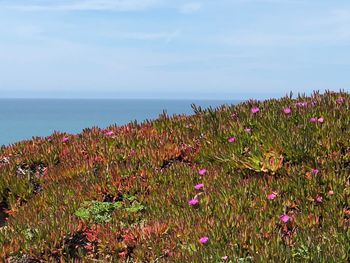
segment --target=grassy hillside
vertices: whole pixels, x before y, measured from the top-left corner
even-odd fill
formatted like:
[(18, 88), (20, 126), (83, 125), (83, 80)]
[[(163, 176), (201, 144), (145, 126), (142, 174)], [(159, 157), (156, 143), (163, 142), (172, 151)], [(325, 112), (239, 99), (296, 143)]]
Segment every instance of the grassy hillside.
[(195, 115), (169, 117), (164, 114), (154, 121), (147, 121), (141, 124), (133, 123), (123, 126), (112, 126), (105, 130), (97, 128), (86, 129), (79, 135), (59, 134), (21, 142), (0, 150), (0, 257), (11, 262), (93, 261), (98, 262), (348, 262), (350, 257), (350, 95), (346, 93), (328, 93), (322, 95), (317, 93), (310, 97), (273, 99), (265, 101), (250, 101), (237, 105), (203, 110), (194, 106)]

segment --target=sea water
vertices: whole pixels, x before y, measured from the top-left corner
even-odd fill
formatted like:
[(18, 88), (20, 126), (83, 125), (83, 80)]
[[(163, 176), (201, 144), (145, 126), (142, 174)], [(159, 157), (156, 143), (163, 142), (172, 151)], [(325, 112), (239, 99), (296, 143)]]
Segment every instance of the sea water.
[(115, 99), (0, 99), (0, 145), (8, 145), (18, 141), (32, 138), (34, 136), (47, 136), (51, 134), (55, 131), (64, 132), (75, 134), (80, 132), (85, 128), (96, 126), (103, 128), (107, 127), (113, 124), (122, 125), (134, 121), (140, 122), (157, 118), (165, 110), (168, 115), (179, 114), (193, 114), (192, 103), (203, 108), (219, 106), (223, 104), (235, 104), (239, 102), (238, 100), (169, 100)]

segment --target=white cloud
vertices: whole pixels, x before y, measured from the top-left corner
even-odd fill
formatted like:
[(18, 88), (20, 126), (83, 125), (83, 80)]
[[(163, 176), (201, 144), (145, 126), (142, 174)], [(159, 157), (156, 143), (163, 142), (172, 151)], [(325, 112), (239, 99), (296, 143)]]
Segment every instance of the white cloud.
[(21, 3), (16, 5), (8, 2), (4, 4), (0, 4), (0, 8), (2, 6), (7, 8), (25, 11), (90, 11), (129, 11), (138, 11), (147, 9), (156, 6), (159, 2), (159, 0), (76, 0), (72, 1), (57, 1), (53, 3), (48, 2), (36, 2), (30, 1), (30, 3), (21, 1)]
[(202, 8), (202, 4), (198, 2), (190, 2), (185, 4), (180, 7), (179, 11), (184, 14), (190, 14), (194, 13), (198, 11)]

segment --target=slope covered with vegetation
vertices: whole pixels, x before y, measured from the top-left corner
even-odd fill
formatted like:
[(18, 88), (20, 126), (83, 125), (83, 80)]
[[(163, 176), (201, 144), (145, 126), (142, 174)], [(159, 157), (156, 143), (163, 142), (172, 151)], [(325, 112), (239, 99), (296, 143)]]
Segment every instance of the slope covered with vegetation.
[(350, 247), (350, 113), (350, 96), (346, 92), (322, 94), (315, 93), (310, 97), (300, 96), (294, 100), (291, 96), (263, 101), (249, 101), (233, 106), (225, 105), (216, 109), (202, 109), (194, 106), (194, 116), (173, 116), (161, 115), (157, 120), (118, 126), (111, 126), (104, 130), (94, 127), (76, 135), (56, 133), (49, 137), (20, 142), (0, 150), (0, 257), (11, 262), (97, 261), (104, 262), (336, 262), (348, 262)]

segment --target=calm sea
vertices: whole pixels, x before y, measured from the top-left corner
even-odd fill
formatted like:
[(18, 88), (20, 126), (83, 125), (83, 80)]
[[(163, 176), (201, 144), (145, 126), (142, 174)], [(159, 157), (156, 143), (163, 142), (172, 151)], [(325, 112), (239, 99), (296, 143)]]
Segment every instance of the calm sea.
[(203, 108), (212, 107), (216, 107), (223, 104), (235, 104), (240, 101), (228, 100), (146, 100), (113, 99), (109, 100), (85, 99), (0, 99), (0, 145), (7, 145), (25, 139), (29, 139), (33, 136), (47, 136), (56, 131), (72, 133), (79, 133), (85, 128), (96, 126), (103, 128), (115, 123), (121, 125), (136, 120), (141, 123), (143, 120), (156, 118), (165, 110), (169, 115), (178, 114), (194, 114), (190, 104), (194, 103)]

